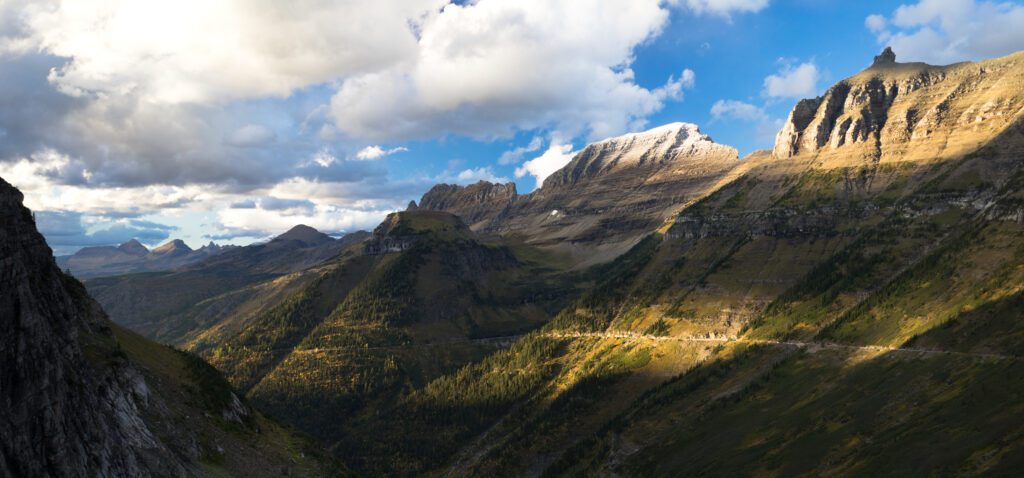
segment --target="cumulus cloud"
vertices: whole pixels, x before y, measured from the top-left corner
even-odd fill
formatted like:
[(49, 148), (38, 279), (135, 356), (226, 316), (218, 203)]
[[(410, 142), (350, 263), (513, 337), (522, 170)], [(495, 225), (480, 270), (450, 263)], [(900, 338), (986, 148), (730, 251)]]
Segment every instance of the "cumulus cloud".
[(288, 212), (260, 207), (244, 209), (222, 209), (217, 212), (219, 231), (209, 234), (210, 238), (234, 239), (240, 237), (252, 237), (257, 238), (280, 234), (298, 224), (305, 224), (325, 232), (350, 232), (362, 229), (367, 230), (372, 229), (387, 214), (399, 209), (398, 204), (381, 204), (374, 207), (352, 207), (327, 204), (318, 204), (309, 209)]
[(764, 79), (763, 95), (774, 98), (803, 98), (817, 96), (817, 85), (820, 75), (818, 68), (813, 62), (806, 62), (795, 66), (787, 64), (776, 74), (770, 75)]
[(543, 144), (543, 139), (539, 136), (534, 136), (528, 144), (524, 146), (520, 146), (504, 152), (498, 159), (498, 164), (505, 165), (514, 164), (518, 164), (526, 154), (534, 152), (540, 149)]
[(669, 18), (669, 8), (659, 0), (640, 0), (612, 3), (600, 0), (553, 2), (542, 0), (486, 0), (464, 4), (450, 4), (423, 22), (416, 57), (387, 69), (347, 78), (332, 99), (332, 112), (339, 130), (348, 135), (363, 138), (396, 139), (434, 137), (450, 133), (478, 137), (508, 136), (517, 130), (551, 127), (569, 138), (582, 133), (594, 138), (610, 136), (637, 127), (647, 116), (663, 107), (665, 101), (680, 97), (681, 90), (693, 83), (693, 71), (685, 71), (653, 90), (637, 85), (630, 65), (635, 47), (659, 34)]
[(77, 95), (100, 92), (120, 95), (134, 90), (148, 101), (165, 103), (225, 101), (236, 98), (288, 95), (295, 89), (358, 72), (371, 71), (415, 55), (417, 46), (415, 26), (419, 18), (443, 5), (444, 1), (404, 0), (349, 0), (345, 1), (307, 0), (283, 3), (275, 0), (188, 0), (154, 3), (68, 0), (40, 0), (22, 8), (19, 27), (39, 49), (71, 60), (53, 73), (51, 80), (66, 92)]
[(377, 145), (373, 145), (364, 148), (357, 152), (356, 158), (360, 160), (372, 160), (402, 152), (406, 152), (409, 150), (404, 147), (397, 147), (389, 149), (384, 149)]
[[(639, 85), (630, 67), (637, 47), (661, 34), (673, 7), (711, 15), (759, 11), (766, 0), (639, 0), (624, 2), (597, 0), (482, 0), (454, 3), (438, 0), (302, 0), (284, 3), (271, 0), (186, 0), (156, 4), (99, 0), (51, 0), (0, 2), (0, 167), (0, 174), (25, 192), (28, 205), (39, 211), (75, 211), (83, 220), (140, 228), (123, 221), (156, 214), (170, 218), (217, 216), (214, 235), (270, 230), (302, 220), (328, 231), (369, 225), (440, 179), (454, 181), (505, 180), (488, 168), (468, 168), (392, 182), (378, 158), (404, 150), (359, 146), (401, 138), (437, 138), (450, 134), (492, 139), (524, 132), (543, 138), (566, 138), (520, 169), (541, 179), (556, 153), (569, 154), (568, 138), (600, 138), (643, 127), (647, 117), (694, 86), (696, 74), (688, 69), (649, 85)], [(543, 139), (535, 147), (512, 151), (504, 160), (513, 165), (543, 148)], [(263, 198), (311, 202), (282, 209)], [(230, 207), (249, 201), (252, 208)]]
[(537, 188), (541, 186), (546, 178), (563, 167), (568, 164), (576, 153), (573, 150), (572, 144), (560, 144), (553, 142), (545, 152), (540, 156), (524, 163), (523, 165), (515, 170), (515, 177), (523, 177), (528, 174), (535, 177)]
[(976, 60), (1001, 56), (1024, 49), (1024, 6), (1018, 3), (971, 0), (921, 0), (917, 2), (900, 5), (888, 18), (878, 14), (869, 16), (865, 25), (875, 34), (879, 43), (891, 46), (901, 61), (922, 61), (935, 64), (945, 64), (968, 60)]
[(466, 184), (481, 181), (485, 181), (497, 183), (504, 183), (509, 181), (509, 179), (495, 174), (491, 167), (480, 167), (478, 168), (474, 168), (466, 169), (458, 173), (454, 182), (461, 184)]
[(79, 165), (67, 156), (51, 150), (44, 150), (37, 154), (14, 162), (0, 163), (0, 176), (20, 189), (25, 195), (25, 205), (34, 210), (62, 210), (72, 208), (79, 212), (105, 216), (127, 217), (138, 216), (150, 211), (181, 208), (209, 196), (209, 191), (197, 186), (180, 187), (161, 185), (152, 185), (129, 188), (117, 187), (98, 187), (68, 180), (68, 176), (84, 178), (91, 175), (90, 171), (81, 169)]
[(727, 119), (736, 119), (748, 121), (765, 121), (768, 117), (763, 108), (752, 104), (736, 100), (718, 100), (713, 105), (710, 112), (714, 120)]
[(866, 17), (865, 22), (865, 26), (871, 31), (877, 33), (883, 30), (887, 25), (887, 21), (885, 17), (881, 15), (873, 14)]
[(765, 107), (737, 100), (718, 100), (712, 106), (710, 111), (713, 121), (729, 120), (754, 124), (753, 135), (760, 147), (767, 147), (773, 144), (777, 133), (784, 123), (783, 118), (772, 118), (767, 112)]
[(271, 237), (272, 233), (263, 229), (251, 229), (235, 228), (219, 227), (217, 232), (204, 234), (203, 237), (212, 241), (231, 241), (243, 238), (256, 239), (265, 239)]
[(757, 12), (765, 8), (769, 5), (769, 0), (683, 0), (683, 3), (696, 13), (708, 13), (717, 15), (726, 16), (734, 12)]

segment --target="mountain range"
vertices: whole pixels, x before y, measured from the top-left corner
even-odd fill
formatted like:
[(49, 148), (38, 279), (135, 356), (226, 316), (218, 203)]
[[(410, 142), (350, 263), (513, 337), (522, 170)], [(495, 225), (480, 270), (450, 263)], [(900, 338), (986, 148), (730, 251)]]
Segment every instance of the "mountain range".
[[(514, 184), (437, 185), (372, 231), (334, 240), (301, 225), (269, 243), (237, 248), (174, 270), (88, 279), (84, 286), (117, 325), (107, 325), (116, 341), (146, 345), (122, 359), (130, 367), (164, 342), (195, 353), (226, 378), (216, 389), (312, 437), (354, 473), (373, 476), (908, 476), (1011, 476), (1024, 465), (1024, 401), (1024, 54), (945, 66), (901, 62), (887, 49), (865, 70), (832, 86), (820, 97), (797, 102), (771, 149), (739, 158), (736, 149), (716, 143), (691, 123), (675, 123), (590, 144), (531, 194), (518, 194)], [(70, 303), (29, 296), (6, 312), (45, 324), (15, 343), (41, 348), (103, 323), (101, 308), (82, 292)], [(12, 250), (36, 250), (15, 280), (47, 290), (82, 288), (55, 267), (35, 229)], [(58, 361), (62, 371), (90, 363), (88, 346)], [(28, 228), (27, 211), (0, 235), (0, 247)], [(68, 304), (70, 314), (24, 314), (50, 303)], [(29, 369), (17, 382), (48, 391)], [(311, 452), (307, 470), (330, 465)], [(219, 464), (247, 458), (230, 450)], [(15, 419), (12, 437), (30, 434)], [(90, 421), (111, 416), (99, 405)], [(75, 397), (61, 394), (48, 403), (67, 403)]]
[(135, 238), (118, 246), (95, 246), (82, 248), (74, 254), (55, 257), (58, 266), (79, 278), (87, 278), (118, 275), (130, 273), (159, 271), (175, 269), (201, 261), (237, 247), (237, 246), (221, 246), (211, 242), (196, 250), (191, 249), (186, 243), (177, 239), (171, 240), (151, 250), (148, 249)]

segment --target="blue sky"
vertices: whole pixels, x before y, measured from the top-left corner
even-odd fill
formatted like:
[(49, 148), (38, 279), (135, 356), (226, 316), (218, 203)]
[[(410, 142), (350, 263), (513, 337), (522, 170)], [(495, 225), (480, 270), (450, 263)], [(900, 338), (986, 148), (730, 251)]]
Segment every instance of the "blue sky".
[(859, 1), (815, 0), (481, 0), (448, 5), (444, 0), (306, 0), (288, 4), (266, 0), (185, 0), (164, 5), (73, 0), (0, 2), (0, 134), (0, 176), (22, 189), (54, 251), (65, 254), (87, 245), (115, 244), (135, 236), (150, 246), (178, 236), (194, 247), (211, 240), (241, 244), (265, 239), (301, 222), (331, 233), (367, 229), (438, 182), (513, 181), (525, 193), (589, 141), (677, 121), (695, 122), (718, 142), (735, 146), (743, 154), (772, 145), (774, 134), (797, 99), (817, 95), (832, 84), (865, 68), (885, 45), (892, 44), (900, 60), (941, 64), (997, 56), (1024, 49), (1024, 5), (976, 0)]

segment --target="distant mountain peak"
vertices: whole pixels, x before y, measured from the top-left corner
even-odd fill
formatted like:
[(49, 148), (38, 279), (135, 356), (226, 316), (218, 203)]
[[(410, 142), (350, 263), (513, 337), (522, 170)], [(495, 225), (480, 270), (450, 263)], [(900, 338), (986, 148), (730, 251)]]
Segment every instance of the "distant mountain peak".
[(715, 143), (710, 136), (701, 132), (696, 123), (674, 122), (641, 132), (625, 134), (593, 143), (585, 147), (564, 167), (547, 178), (541, 190), (577, 185), (579, 182), (627, 171), (653, 171), (668, 165), (688, 164), (693, 161), (701, 162), (722, 160), (733, 161), (738, 159), (738, 151), (732, 147)]
[(118, 249), (123, 252), (133, 255), (144, 255), (148, 253), (149, 249), (147, 248), (137, 240), (133, 238), (126, 242), (118, 246)]
[(271, 242), (294, 241), (298, 241), (310, 245), (317, 245), (333, 241), (334, 239), (312, 227), (303, 224), (299, 224), (290, 229), (286, 232), (274, 238)]
[(192, 250), (185, 242), (180, 239), (173, 239), (153, 249), (151, 252), (158, 254), (164, 254), (172, 252), (180, 253), (183, 252), (192, 252)]

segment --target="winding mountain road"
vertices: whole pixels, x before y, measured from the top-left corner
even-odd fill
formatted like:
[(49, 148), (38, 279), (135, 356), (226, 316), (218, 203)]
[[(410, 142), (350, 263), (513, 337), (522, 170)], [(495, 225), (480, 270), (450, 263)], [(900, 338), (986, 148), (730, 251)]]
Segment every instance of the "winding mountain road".
[(558, 338), (607, 338), (670, 342), (738, 343), (785, 346), (807, 349), (812, 352), (820, 350), (852, 350), (874, 352), (887, 352), (906, 353), (926, 355), (939, 355), (960, 356), (981, 359), (1004, 360), (1023, 360), (1020, 356), (991, 353), (976, 353), (909, 347), (898, 347), (878, 345), (855, 345), (830, 342), (758, 339), (723, 336), (694, 337), (676, 336), (658, 336), (618, 331), (598, 332), (576, 333), (577, 332), (559, 333), (548, 332), (543, 335)]
[[(657, 342), (730, 343), (792, 347), (803, 349), (813, 352), (824, 350), (842, 350), (887, 353), (912, 354), (926, 356), (958, 356), (970, 358), (990, 360), (1024, 360), (1022, 356), (993, 353), (967, 352), (911, 347), (899, 347), (879, 345), (859, 345), (817, 341), (777, 340), (722, 336), (659, 336), (623, 331), (605, 331), (603, 332), (542, 332), (540, 336), (563, 339), (587, 338), (604, 339), (620, 339)], [(328, 352), (344, 352), (353, 353), (362, 351), (434, 347), (461, 344), (495, 345), (499, 347), (511, 345), (514, 341), (529, 334), (513, 335), (471, 339), (459, 339), (428, 343), (359, 347), (333, 347), (294, 349), (275, 349), (274, 351), (288, 352), (302, 354)]]

